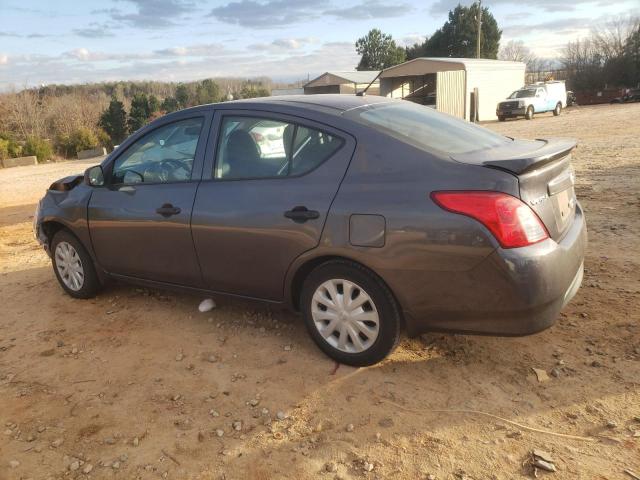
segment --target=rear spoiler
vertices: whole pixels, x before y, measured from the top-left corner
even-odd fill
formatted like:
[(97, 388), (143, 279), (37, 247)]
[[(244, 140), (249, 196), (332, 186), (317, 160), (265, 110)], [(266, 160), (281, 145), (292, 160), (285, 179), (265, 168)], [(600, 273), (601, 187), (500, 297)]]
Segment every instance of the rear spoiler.
[(540, 168), (570, 154), (577, 144), (576, 140), (567, 138), (557, 138), (553, 139), (538, 139), (534, 142), (515, 140), (511, 147), (499, 148), (482, 152), (469, 153), (452, 157), (454, 160), (465, 163), (473, 163), (496, 169), (505, 170), (518, 175)]

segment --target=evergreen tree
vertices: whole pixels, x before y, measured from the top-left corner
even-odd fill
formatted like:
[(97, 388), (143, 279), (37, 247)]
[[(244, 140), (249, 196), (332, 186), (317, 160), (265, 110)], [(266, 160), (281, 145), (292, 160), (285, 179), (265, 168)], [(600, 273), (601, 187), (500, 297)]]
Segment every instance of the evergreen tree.
[(114, 145), (120, 144), (126, 136), (127, 132), (126, 112), (123, 103), (113, 97), (110, 102), (108, 108), (102, 113), (99, 121), (99, 125), (109, 136)]
[(160, 107), (161, 110), (167, 113), (170, 113), (178, 110), (179, 108), (178, 102), (176, 98), (174, 97), (166, 97), (163, 101)]
[(152, 112), (150, 111), (149, 104), (149, 100), (146, 94), (142, 93), (136, 93), (131, 102), (131, 109), (130, 109), (128, 122), (129, 132), (133, 133), (146, 124)]
[(155, 95), (151, 94), (148, 98), (148, 107), (149, 115), (151, 115), (156, 112), (160, 111), (160, 104), (159, 100)]
[(196, 94), (197, 104), (202, 105), (202, 104), (215, 103), (220, 100), (220, 91), (219, 87), (213, 80), (209, 79), (205, 79), (197, 85), (196, 90)]
[[(418, 44), (407, 49), (407, 60), (423, 56), (434, 57), (453, 57), (472, 58), (476, 57), (478, 3), (466, 7), (459, 5), (449, 12), (448, 21), (422, 44)], [(499, 46), (502, 32), (498, 27), (496, 20), (486, 7), (482, 8), (481, 47), (481, 58), (496, 59), (498, 54)]]
[(175, 98), (177, 102), (178, 107), (181, 109), (191, 106), (190, 99), (190, 93), (188, 87), (183, 83), (177, 85), (175, 93)]

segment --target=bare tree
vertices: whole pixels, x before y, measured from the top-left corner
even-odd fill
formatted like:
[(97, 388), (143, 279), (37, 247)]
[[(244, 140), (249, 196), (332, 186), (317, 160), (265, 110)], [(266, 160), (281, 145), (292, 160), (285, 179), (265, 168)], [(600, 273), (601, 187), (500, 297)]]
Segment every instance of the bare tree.
[(633, 65), (628, 46), (633, 35), (637, 33), (640, 28), (640, 17), (623, 17), (615, 19), (593, 28), (589, 36), (567, 44), (564, 51), (562, 60), (573, 88), (577, 90), (586, 90), (610, 87), (636, 85), (639, 73)]
[(640, 17), (628, 16), (623, 16), (611, 20), (592, 29), (591, 38), (594, 43), (596, 48), (604, 61), (618, 58), (624, 55), (626, 43), (630, 36), (640, 25)]
[(528, 64), (535, 56), (522, 40), (511, 40), (499, 49), (498, 58), (501, 60), (523, 62)]

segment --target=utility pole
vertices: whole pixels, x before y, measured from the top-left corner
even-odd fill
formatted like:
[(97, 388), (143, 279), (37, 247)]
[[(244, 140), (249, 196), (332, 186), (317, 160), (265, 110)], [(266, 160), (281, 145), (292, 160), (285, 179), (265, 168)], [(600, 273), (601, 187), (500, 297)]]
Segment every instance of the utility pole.
[(481, 39), (482, 17), (482, 5), (481, 0), (478, 0), (478, 11), (476, 19), (477, 21), (477, 45), (476, 43), (477, 56), (478, 60), (481, 56)]

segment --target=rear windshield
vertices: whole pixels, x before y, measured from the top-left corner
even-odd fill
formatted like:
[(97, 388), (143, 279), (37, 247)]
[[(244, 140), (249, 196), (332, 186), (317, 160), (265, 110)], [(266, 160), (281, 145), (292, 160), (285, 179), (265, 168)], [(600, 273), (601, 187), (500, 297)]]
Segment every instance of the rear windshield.
[(458, 154), (493, 148), (511, 142), (511, 139), (497, 134), (489, 130), (457, 118), (438, 112), (431, 108), (405, 101), (400, 101), (391, 103), (377, 104), (351, 110), (345, 113), (345, 117), (349, 118), (383, 132), (423, 150), (440, 152), (449, 155)]

